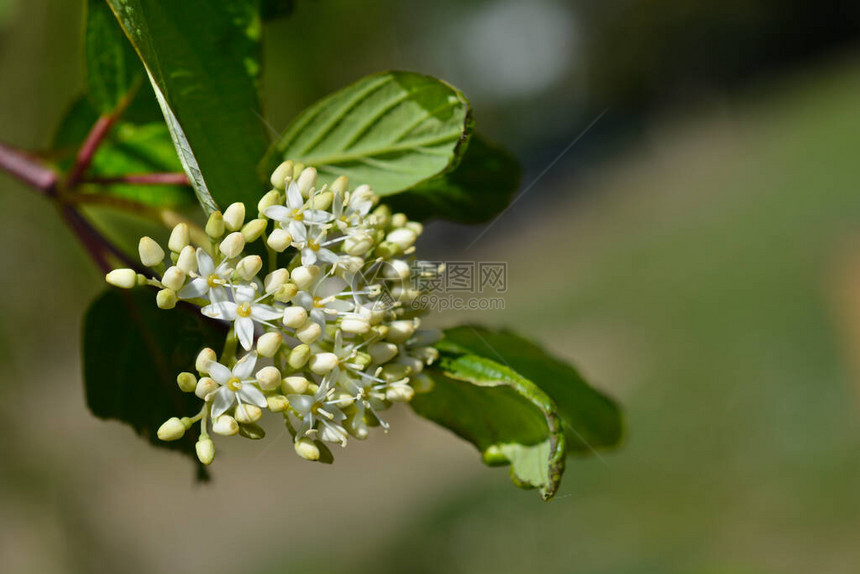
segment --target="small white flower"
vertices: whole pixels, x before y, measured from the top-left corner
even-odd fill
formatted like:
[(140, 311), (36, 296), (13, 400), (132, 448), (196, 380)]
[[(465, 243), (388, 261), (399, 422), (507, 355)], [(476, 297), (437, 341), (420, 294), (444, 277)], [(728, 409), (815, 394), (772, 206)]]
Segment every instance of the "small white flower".
[(251, 376), (254, 371), (257, 358), (256, 353), (250, 353), (237, 362), (232, 370), (217, 362), (211, 362), (208, 367), (211, 378), (220, 386), (214, 394), (211, 412), (211, 419), (216, 420), (237, 403), (254, 405), (264, 409), (267, 405), (267, 401), (261, 390), (256, 386), (256, 382)]
[(323, 381), (318, 390), (313, 396), (307, 395), (288, 395), (288, 400), (292, 408), (301, 421), (297, 437), (311, 436), (318, 435), (319, 439), (328, 442), (337, 442), (346, 445), (348, 434), (342, 425), (342, 421), (346, 420), (346, 416), (335, 404), (337, 399), (331, 400), (336, 391), (331, 386), (332, 376), (327, 376)]
[(233, 271), (226, 259), (216, 267), (213, 258), (202, 249), (197, 248), (197, 271), (191, 275), (195, 277), (179, 291), (178, 295), (180, 299), (208, 298), (211, 302), (225, 301), (229, 299), (229, 292), (228, 287)]
[(296, 182), (291, 182), (288, 187), (285, 200), (286, 205), (273, 205), (265, 208), (263, 212), (265, 216), (278, 222), (290, 233), (294, 240), (303, 241), (307, 239), (307, 225), (313, 226), (324, 223), (330, 219), (330, 215), (324, 211), (306, 208), (305, 201)]
[(258, 303), (269, 295), (265, 294), (255, 299), (256, 292), (252, 285), (240, 285), (235, 288), (232, 301), (217, 301), (202, 308), (201, 313), (210, 318), (234, 321), (234, 329), (240, 343), (245, 350), (250, 350), (253, 345), (255, 326), (255, 321), (275, 328), (275, 326), (268, 322), (282, 318), (283, 310), (270, 305)]

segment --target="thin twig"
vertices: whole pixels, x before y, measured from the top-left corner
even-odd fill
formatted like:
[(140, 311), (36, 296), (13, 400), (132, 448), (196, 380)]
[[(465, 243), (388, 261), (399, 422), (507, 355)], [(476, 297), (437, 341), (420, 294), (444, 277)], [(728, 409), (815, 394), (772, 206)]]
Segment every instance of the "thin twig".
[(182, 173), (145, 173), (143, 174), (128, 174), (123, 176), (113, 177), (99, 177), (85, 178), (80, 181), (83, 183), (91, 183), (100, 185), (123, 184), (152, 185), (174, 185), (189, 186), (190, 184), (186, 174)]
[(4, 144), (0, 142), (0, 169), (11, 175), (44, 195), (54, 195), (58, 179), (58, 174), (43, 164), (35, 157), (23, 151)]
[(65, 222), (81, 241), (102, 271), (106, 273), (112, 270), (115, 266), (110, 262), (111, 257), (119, 260), (124, 265), (139, 271), (139, 265), (130, 259), (111, 242), (100, 233), (71, 205), (61, 205), (60, 214)]

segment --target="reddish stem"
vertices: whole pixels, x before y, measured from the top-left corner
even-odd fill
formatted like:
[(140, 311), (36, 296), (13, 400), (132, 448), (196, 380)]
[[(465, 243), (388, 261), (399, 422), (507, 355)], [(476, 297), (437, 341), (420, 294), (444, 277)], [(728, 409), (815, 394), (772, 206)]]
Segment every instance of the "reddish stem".
[(95, 177), (81, 180), (86, 183), (92, 183), (105, 185), (110, 184), (124, 183), (129, 184), (156, 185), (190, 185), (186, 174), (182, 173), (147, 173), (143, 174), (128, 174), (123, 176), (113, 177)]
[(92, 128), (77, 155), (76, 161), (67, 179), (67, 186), (73, 189), (89, 166), (96, 151), (109, 132), (115, 122), (117, 115), (114, 114), (100, 116)]
[(63, 219), (69, 227), (78, 237), (102, 271), (106, 273), (112, 270), (114, 266), (109, 259), (113, 256), (127, 266), (139, 271), (137, 264), (131, 260), (92, 226), (73, 205), (61, 205), (60, 210)]
[(57, 173), (44, 165), (35, 157), (22, 151), (0, 143), (0, 169), (15, 177), (20, 181), (35, 189), (45, 195), (54, 195), (58, 179)]

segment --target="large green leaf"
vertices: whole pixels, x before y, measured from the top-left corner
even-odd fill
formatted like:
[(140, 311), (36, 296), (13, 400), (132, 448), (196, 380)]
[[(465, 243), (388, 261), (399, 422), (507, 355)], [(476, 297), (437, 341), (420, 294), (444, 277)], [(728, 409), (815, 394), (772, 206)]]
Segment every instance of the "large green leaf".
[(137, 56), (116, 21), (107, 3), (103, 0), (87, 0), (85, 22), (85, 52), (87, 88), (90, 99), (99, 113), (107, 114), (115, 110), (122, 100), (127, 97), (132, 89), (139, 87), (144, 78), (143, 69)]
[(191, 432), (178, 442), (163, 442), (157, 438), (156, 431), (163, 422), (173, 416), (194, 416), (202, 406), (196, 396), (180, 392), (176, 382), (176, 373), (193, 368), (197, 353), (205, 346), (217, 347), (218, 340), (223, 341), (223, 334), (218, 327), (194, 311), (180, 307), (170, 311), (159, 310), (155, 304), (153, 291), (141, 288), (129, 291), (107, 290), (89, 307), (84, 320), (83, 345), (83, 364), (87, 403), (93, 414), (102, 418), (119, 420), (131, 426), (139, 434), (160, 447), (178, 450), (194, 458), (195, 434)]
[(533, 343), (506, 330), (493, 330), (477, 326), (467, 325), (447, 330), (441, 348), (453, 353), (469, 353), (487, 357), (506, 365), (533, 382), (553, 400), (563, 421), (570, 449), (587, 453), (603, 447), (614, 447), (621, 441), (623, 434), (622, 416), (617, 403), (588, 384), (573, 367), (557, 359)]
[(265, 132), (257, 89), (260, 70), (260, 47), (261, 27), (258, 3), (245, 0), (224, 0), (217, 2), (205, 0), (107, 0), (117, 19), (143, 62), (169, 128), (178, 154), (201, 203), (208, 211), (235, 201), (256, 202), (263, 188), (255, 170), (266, 149), (268, 138)]
[(285, 158), (316, 167), (323, 182), (329, 182), (341, 175), (346, 175), (355, 184), (369, 183), (378, 194), (387, 195), (405, 190), (454, 167), (465, 150), (472, 127), (470, 108), (467, 99), (455, 88), (435, 78), (409, 72), (389, 72), (365, 78), (321, 100), (301, 113), (278, 141), (274, 143), (261, 166), (261, 173), (266, 176)]
[(426, 181), (407, 191), (386, 198), (386, 202), (395, 211), (402, 211), (412, 219), (420, 220), (437, 217), (465, 223), (473, 223), (487, 221), (504, 209), (518, 188), (520, 179), (520, 168), (516, 159), (503, 149), (492, 144), (477, 134), (473, 134), (463, 158), (455, 169)]
[(482, 452), (485, 463), (492, 465), (511, 464), (511, 477), (517, 485), (526, 488), (538, 488), (545, 500), (551, 499), (559, 486), (565, 463), (565, 437), (553, 401), (533, 383), (505, 366), (486, 358), (473, 355), (461, 355), (456, 357), (444, 356), (432, 373), (436, 385), (430, 393), (416, 395), (411, 404), (417, 413), (449, 429), (475, 445)]

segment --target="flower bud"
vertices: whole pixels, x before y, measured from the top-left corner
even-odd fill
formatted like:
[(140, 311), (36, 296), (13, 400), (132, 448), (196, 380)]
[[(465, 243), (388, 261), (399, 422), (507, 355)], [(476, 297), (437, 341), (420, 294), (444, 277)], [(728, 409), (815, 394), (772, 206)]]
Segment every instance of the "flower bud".
[(369, 429), (367, 423), (360, 417), (353, 416), (350, 420), (347, 421), (347, 428), (351, 435), (360, 440), (365, 440), (369, 435)]
[(260, 256), (256, 255), (250, 255), (241, 259), (236, 266), (236, 272), (244, 280), (249, 281), (255, 277), (262, 267), (262, 260)]
[(180, 253), (190, 242), (190, 234), (188, 225), (185, 223), (178, 223), (173, 229), (169, 237), (168, 246), (171, 252)]
[(336, 274), (348, 282), (352, 280), (351, 274), (352, 275), (360, 271), (366, 261), (361, 257), (350, 255), (344, 255), (339, 258), (336, 269)]
[(217, 361), (217, 356), (214, 350), (210, 348), (204, 348), (199, 353), (195, 362), (195, 367), (198, 372), (203, 373), (208, 373), (209, 365), (212, 361)]
[(271, 411), (269, 412), (277, 413), (286, 411), (289, 407), (289, 403), (287, 399), (284, 395), (273, 395), (268, 397), (267, 398), (267, 408)]
[(373, 344), (368, 347), (368, 352), (371, 356), (374, 362), (378, 364), (386, 363), (397, 355), (398, 349), (396, 345), (389, 343), (378, 342)]
[(241, 232), (246, 243), (250, 243), (257, 240), (262, 235), (266, 228), (268, 223), (267, 219), (253, 219), (242, 227)]
[(139, 253), (140, 259), (143, 265), (149, 267), (153, 267), (162, 264), (164, 259), (165, 254), (162, 248), (154, 240), (147, 236), (143, 236), (139, 242)]
[(196, 251), (194, 247), (190, 245), (187, 245), (180, 251), (177, 259), (176, 266), (183, 271), (186, 275), (196, 271), (198, 267), (197, 260)]
[(410, 276), (411, 272), (409, 264), (402, 260), (396, 259), (387, 262), (383, 269), (383, 272), (386, 278), (406, 280)]
[(235, 413), (235, 418), (239, 423), (248, 424), (258, 421), (262, 416), (262, 410), (255, 405), (245, 404), (243, 403), (236, 406)]
[(434, 389), (435, 383), (431, 377), (423, 373), (410, 378), (410, 383), (415, 393), (421, 394), (429, 392)]
[(320, 274), (320, 268), (315, 265), (310, 265), (308, 266), (299, 266), (294, 269), (291, 274), (291, 278), (300, 290), (305, 290), (310, 287)]
[(346, 192), (348, 188), (348, 178), (345, 176), (340, 176), (331, 184), (330, 188), (334, 194), (342, 194)]
[(410, 229), (406, 228), (399, 228), (392, 231), (386, 236), (386, 241), (397, 245), (401, 250), (405, 250), (414, 244), (417, 238), (416, 233)]
[(320, 210), (324, 211), (329, 209), (333, 201), (333, 193), (330, 191), (326, 191), (317, 194), (310, 198), (309, 205), (310, 209)]
[(412, 374), (412, 368), (406, 365), (399, 363), (388, 363), (381, 369), (381, 378), (389, 383), (400, 381)]
[[(379, 227), (384, 228), (388, 227), (392, 217), (390, 208), (386, 205), (382, 204), (373, 211), (372, 214)], [(368, 186), (367, 191), (370, 198), (376, 199), (374, 195), (370, 191)], [(363, 188), (367, 186), (361, 186), (352, 193), (355, 195)], [(349, 201), (352, 205), (353, 198), (352, 196)]]
[(296, 337), (303, 343), (309, 344), (317, 340), (322, 335), (322, 329), (318, 324), (312, 321), (307, 321), (304, 325), (296, 330)]
[(196, 443), (195, 448), (198, 459), (202, 464), (207, 465), (211, 464), (214, 459), (215, 453), (215, 449), (213, 441), (207, 435), (206, 438), (202, 438)]
[(287, 230), (280, 228), (275, 228), (266, 240), (267, 245), (276, 252), (282, 252), (288, 248), (292, 242), (292, 236)]
[(294, 443), (294, 447), (297, 454), (304, 459), (311, 461), (317, 461), (320, 457), (320, 450), (314, 443), (314, 442), (307, 438), (301, 438)]
[(105, 279), (107, 283), (116, 287), (127, 289), (134, 287), (137, 283), (137, 273), (132, 269), (116, 269), (106, 274)]
[(304, 394), (307, 390), (310, 382), (303, 376), (290, 376), (284, 378), (281, 383), (281, 388), (284, 394), (288, 395), (293, 394)]
[(279, 290), (281, 286), (289, 281), (289, 273), (286, 269), (280, 268), (266, 275), (264, 282), (264, 289), (267, 294), (271, 294)]
[(171, 289), (162, 289), (157, 292), (156, 297), (156, 303), (159, 308), (167, 310), (175, 308), (177, 301), (177, 295), (175, 291)]
[(294, 283), (290, 282), (283, 285), (280, 288), (274, 295), (274, 297), (277, 301), (285, 303), (291, 301), (295, 296), (298, 292), (298, 287)]
[(334, 369), (338, 364), (338, 357), (333, 353), (318, 353), (311, 356), (308, 364), (311, 371), (316, 374), (323, 375), (328, 373)]
[(359, 232), (347, 236), (343, 243), (343, 251), (349, 255), (362, 256), (366, 254), (374, 245), (374, 239), (369, 233)]
[(181, 439), (184, 435), (187, 429), (181, 420), (177, 417), (172, 417), (162, 424), (157, 431), (158, 438), (163, 441), (173, 441)]
[(410, 320), (398, 320), (388, 324), (388, 328), (387, 340), (392, 343), (398, 344), (403, 343), (409, 339), (414, 333), (416, 326), (414, 322)]
[(226, 237), (219, 245), (219, 249), (223, 255), (229, 259), (237, 256), (241, 253), (245, 246), (245, 241), (243, 235), (239, 232), (233, 232)]
[(164, 273), (162, 277), (161, 282), (165, 287), (174, 291), (181, 289), (185, 281), (186, 277), (184, 272), (176, 266), (170, 266)]
[(181, 372), (177, 377), (177, 383), (182, 392), (191, 393), (189, 392), (194, 392), (197, 386), (197, 379), (192, 373), (188, 372)]
[(397, 213), (392, 215), (390, 225), (395, 228), (401, 228), (405, 226), (408, 221), (408, 217), (403, 213)]
[(239, 426), (236, 420), (230, 415), (223, 414), (216, 419), (212, 425), (212, 431), (217, 434), (225, 436), (233, 436), (239, 433)]
[[(262, 214), (267, 208), (277, 204), (281, 203), (281, 197), (280, 192), (276, 189), (272, 189), (263, 196), (258, 203), (257, 207), (260, 214)], [(280, 188), (282, 192), (286, 188), (285, 187)]]
[[(292, 179), (293, 173), (293, 163), (290, 159), (280, 164), (273, 172), (270, 179), (272, 186), (277, 189), (282, 191), (286, 189), (287, 180)], [(262, 207), (259, 211), (263, 211)]]
[(408, 384), (402, 383), (404, 384), (396, 384), (389, 386), (386, 390), (386, 399), (392, 402), (409, 402), (415, 394), (413, 389)]
[(414, 221), (410, 221), (405, 224), (406, 228), (413, 231), (417, 235), (421, 235), (423, 232), (423, 225), (419, 222)]
[(259, 440), (264, 438), (266, 434), (263, 428), (255, 424), (243, 424), (240, 426), (239, 433), (240, 435), (246, 438), (254, 440)]
[(199, 398), (204, 400), (213, 392), (219, 389), (219, 384), (209, 377), (202, 377), (198, 382), (195, 391), (195, 395)]
[(345, 333), (358, 334), (364, 334), (370, 331), (370, 326), (369, 322), (358, 315), (354, 314), (346, 315), (341, 322), (341, 328)]
[(260, 337), (257, 342), (257, 351), (260, 356), (270, 358), (276, 354), (282, 342), (283, 338), (281, 334), (276, 332), (269, 332)]
[(309, 193), (314, 187), (316, 183), (317, 175), (316, 169), (312, 167), (308, 167), (301, 171), (296, 183), (302, 196), (306, 198), (308, 197)]
[(284, 309), (283, 324), (288, 327), (297, 329), (305, 324), (308, 318), (308, 313), (303, 307), (296, 305), (292, 305)]
[(223, 218), (226, 229), (230, 231), (237, 231), (241, 229), (243, 225), (245, 217), (245, 205), (240, 202), (234, 202), (223, 212)]
[(271, 391), (277, 389), (281, 383), (281, 373), (275, 366), (266, 366), (258, 371), (256, 374), (256, 380), (258, 381), (260, 388), (264, 391)]
[(305, 366), (311, 355), (311, 348), (306, 344), (300, 344), (293, 348), (290, 353), (287, 360), (288, 365), (293, 369), (296, 370), (300, 369)]
[(206, 234), (213, 239), (218, 239), (225, 233), (225, 226), (223, 217), (220, 211), (215, 211), (210, 215), (205, 228)]

